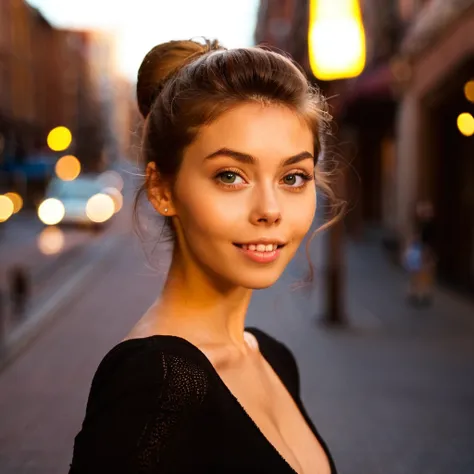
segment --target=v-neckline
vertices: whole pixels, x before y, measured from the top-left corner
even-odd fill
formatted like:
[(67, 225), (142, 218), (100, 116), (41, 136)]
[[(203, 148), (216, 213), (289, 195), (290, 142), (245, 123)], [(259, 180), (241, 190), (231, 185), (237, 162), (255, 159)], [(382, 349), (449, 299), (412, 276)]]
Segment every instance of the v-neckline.
[[(140, 338), (135, 338), (124, 340), (121, 344), (126, 343), (124, 342), (145, 339), (151, 339), (166, 338), (180, 341), (194, 350), (200, 356), (210, 372), (227, 394), (228, 394), (244, 417), (248, 421), (264, 444), (266, 444), (278, 457), (292, 474), (298, 474), (298, 472), (294, 469), (280, 452), (266, 436), (238, 399), (226, 384), (206, 354), (198, 347), (183, 337), (174, 335), (164, 335), (158, 334)], [(286, 386), (270, 362), (265, 356), (262, 351), (260, 351), (261, 355), (269, 365), (275, 374), (282, 383), (285, 388)], [(258, 337), (252, 332), (253, 327), (245, 328), (245, 332), (250, 332), (258, 341)], [(291, 394), (289, 395), (293, 398)]]

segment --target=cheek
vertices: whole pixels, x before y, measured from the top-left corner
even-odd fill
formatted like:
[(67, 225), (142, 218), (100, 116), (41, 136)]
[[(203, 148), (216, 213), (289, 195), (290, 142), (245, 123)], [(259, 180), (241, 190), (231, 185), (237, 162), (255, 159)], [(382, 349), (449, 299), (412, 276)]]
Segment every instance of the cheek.
[[(231, 193), (219, 192), (214, 183), (209, 180), (195, 180), (194, 183), (190, 183), (185, 186), (180, 186), (177, 182), (176, 193), (176, 206), (183, 229), (188, 239), (198, 238), (215, 239), (222, 239), (229, 240), (229, 236), (233, 236), (233, 230), (245, 217), (245, 211), (246, 207)], [(207, 244), (212, 244), (212, 241), (208, 241)]]
[(303, 199), (299, 199), (297, 203), (293, 204), (286, 214), (286, 219), (289, 227), (292, 231), (293, 235), (293, 239), (299, 243), (301, 241), (311, 228), (315, 216), (316, 208), (316, 192), (312, 189), (308, 189), (307, 194)]

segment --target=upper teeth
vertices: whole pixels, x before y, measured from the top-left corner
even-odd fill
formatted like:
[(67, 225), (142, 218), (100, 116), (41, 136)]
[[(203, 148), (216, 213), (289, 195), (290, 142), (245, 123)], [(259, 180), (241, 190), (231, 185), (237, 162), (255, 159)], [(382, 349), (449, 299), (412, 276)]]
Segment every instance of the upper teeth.
[(270, 252), (276, 250), (278, 246), (277, 244), (266, 244), (268, 245), (262, 244), (247, 244), (249, 245), (244, 244), (243, 246), (242, 244), (242, 248), (246, 250), (262, 252)]

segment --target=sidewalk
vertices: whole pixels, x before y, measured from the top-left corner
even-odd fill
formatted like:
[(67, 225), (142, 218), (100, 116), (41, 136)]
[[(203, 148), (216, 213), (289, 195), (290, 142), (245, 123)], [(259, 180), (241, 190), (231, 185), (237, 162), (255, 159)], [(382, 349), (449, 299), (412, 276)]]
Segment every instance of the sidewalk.
[(353, 313), (355, 317), (365, 316), (392, 330), (403, 330), (411, 332), (432, 332), (439, 335), (450, 336), (467, 332), (474, 333), (474, 301), (454, 291), (439, 285), (435, 288), (433, 306), (421, 309), (414, 308), (406, 303), (406, 294), (408, 283), (408, 277), (402, 268), (391, 263), (387, 254), (378, 242), (366, 242), (364, 243), (351, 243), (346, 247), (348, 257), (347, 286), (349, 312), (348, 317)]

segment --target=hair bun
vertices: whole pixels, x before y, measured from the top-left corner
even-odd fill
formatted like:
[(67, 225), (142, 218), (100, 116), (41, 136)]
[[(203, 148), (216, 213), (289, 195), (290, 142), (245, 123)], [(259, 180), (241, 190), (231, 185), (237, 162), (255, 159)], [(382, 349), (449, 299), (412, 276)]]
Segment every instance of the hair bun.
[(139, 111), (144, 118), (147, 117), (155, 100), (166, 81), (182, 67), (197, 58), (211, 51), (216, 50), (223, 49), (216, 39), (212, 41), (205, 39), (205, 43), (201, 43), (191, 40), (175, 40), (160, 44), (152, 48), (147, 54), (143, 60), (138, 72), (137, 85), (137, 100)]

